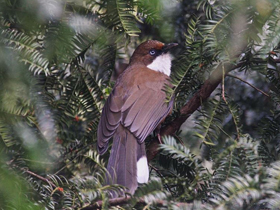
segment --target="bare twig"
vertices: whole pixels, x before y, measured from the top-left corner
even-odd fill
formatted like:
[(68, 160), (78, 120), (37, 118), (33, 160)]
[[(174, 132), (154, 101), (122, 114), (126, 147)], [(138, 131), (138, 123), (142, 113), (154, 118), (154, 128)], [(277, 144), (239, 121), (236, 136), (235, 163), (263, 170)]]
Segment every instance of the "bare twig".
[(222, 84), (222, 97), (225, 102), (226, 104), (227, 102), (225, 95), (225, 71), (223, 67), (223, 69)]
[(53, 182), (48, 179), (37, 174), (25, 168), (18, 167), (18, 166), (14, 164), (12, 166), (12, 164), (14, 160), (12, 160), (8, 162), (7, 165), (11, 166), (19, 170), (32, 176), (38, 178), (36, 179), (43, 180), (41, 181), (48, 183), (51, 187), (52, 185), (53, 189), (51, 193), (51, 197), (55, 192), (63, 193), (64, 189), (62, 187), (56, 186)]
[(14, 167), (20, 170), (21, 171), (26, 173), (39, 179), (51, 185), (52, 187), (57, 188), (57, 187), (53, 182), (48, 179), (41, 176), (25, 168), (18, 167), (18, 166), (14, 164), (12, 166), (12, 164), (14, 160), (12, 160), (10, 161), (6, 164), (12, 167)]
[(237, 79), (243, 82), (253, 88), (267, 97), (270, 97), (270, 95), (261, 90), (250, 83), (246, 81), (241, 78), (231, 74), (227, 74), (227, 76)]
[(21, 170), (28, 174), (33, 176), (49, 184), (53, 187), (56, 188), (57, 186), (52, 182), (50, 180), (39, 175), (34, 173), (34, 172), (24, 169), (21, 168)]

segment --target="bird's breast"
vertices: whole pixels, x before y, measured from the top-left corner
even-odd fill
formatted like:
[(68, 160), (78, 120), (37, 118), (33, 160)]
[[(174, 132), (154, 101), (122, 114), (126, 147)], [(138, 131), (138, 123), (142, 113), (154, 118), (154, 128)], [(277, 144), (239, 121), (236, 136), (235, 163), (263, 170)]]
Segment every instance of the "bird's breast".
[(150, 87), (154, 87), (156, 84), (157, 86), (161, 84), (163, 85), (167, 81), (169, 77), (163, 73), (156, 71), (150, 69), (144, 66), (141, 66), (137, 67), (127, 68), (120, 79), (119, 83), (123, 85), (124, 87), (129, 88), (134, 86), (141, 87), (145, 86)]

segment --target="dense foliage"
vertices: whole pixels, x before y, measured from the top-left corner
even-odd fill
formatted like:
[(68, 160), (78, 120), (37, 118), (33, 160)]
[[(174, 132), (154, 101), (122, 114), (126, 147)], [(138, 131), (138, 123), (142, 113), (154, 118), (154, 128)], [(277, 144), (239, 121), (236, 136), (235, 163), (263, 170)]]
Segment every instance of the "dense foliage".
[[(279, 53), (280, 35), (280, 0), (274, 0), (129, 0), (60, 0), (1, 0), (0, 5), (0, 182), (0, 209), (107, 209), (111, 208), (140, 209), (276, 209), (280, 207), (280, 65)], [(149, 39), (156, 39), (166, 43), (178, 41), (179, 47), (174, 56), (172, 79), (175, 89), (166, 89), (169, 97), (175, 95), (174, 112), (166, 119), (163, 129), (180, 116), (180, 108), (185, 107), (210, 77), (220, 84), (211, 95), (188, 119), (177, 132), (163, 138), (164, 144), (159, 145), (159, 153), (150, 162), (151, 177), (149, 183), (139, 187), (134, 196), (119, 203), (108, 198), (108, 191), (122, 192), (124, 187), (116, 185), (105, 186), (106, 163), (109, 155), (99, 156), (96, 150), (96, 131), (102, 107), (114, 84), (115, 79), (125, 67), (133, 50), (142, 42)], [(154, 137), (152, 133), (147, 140), (147, 148)]]

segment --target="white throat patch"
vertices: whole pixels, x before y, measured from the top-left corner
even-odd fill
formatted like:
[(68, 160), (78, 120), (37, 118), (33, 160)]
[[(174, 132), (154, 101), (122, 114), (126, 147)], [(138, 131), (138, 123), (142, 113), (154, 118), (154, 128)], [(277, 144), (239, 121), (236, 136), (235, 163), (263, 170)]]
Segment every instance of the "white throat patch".
[(168, 76), (170, 76), (171, 72), (171, 65), (172, 57), (169, 53), (165, 53), (156, 57), (156, 59), (150, 64), (147, 67), (155, 71), (157, 71), (166, 74)]

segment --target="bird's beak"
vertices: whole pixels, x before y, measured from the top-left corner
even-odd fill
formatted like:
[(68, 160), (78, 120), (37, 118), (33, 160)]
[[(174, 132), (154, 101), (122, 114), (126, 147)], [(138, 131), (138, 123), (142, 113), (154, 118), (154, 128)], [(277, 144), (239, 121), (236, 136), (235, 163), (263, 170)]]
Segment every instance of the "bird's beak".
[(164, 45), (162, 49), (164, 51), (162, 52), (167, 52), (172, 48), (178, 46), (178, 43), (170, 43), (165, 45)]

